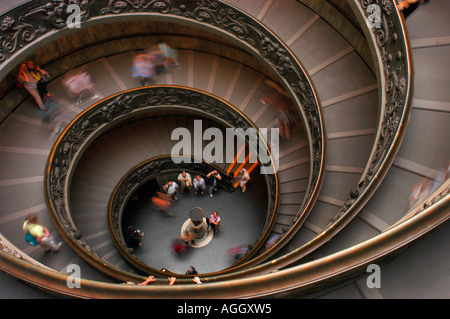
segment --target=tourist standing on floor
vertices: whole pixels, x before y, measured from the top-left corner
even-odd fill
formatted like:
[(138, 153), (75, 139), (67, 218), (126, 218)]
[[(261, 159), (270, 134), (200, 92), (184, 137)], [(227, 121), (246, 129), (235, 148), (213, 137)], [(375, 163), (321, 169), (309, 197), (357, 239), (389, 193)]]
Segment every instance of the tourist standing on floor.
[(213, 191), (217, 191), (217, 188), (218, 180), (221, 180), (222, 178), (218, 172), (217, 170), (214, 170), (207, 174), (207, 175), (208, 190), (210, 197), (213, 197)]
[(246, 190), (246, 184), (250, 179), (250, 177), (248, 171), (245, 169), (241, 169), (241, 170), (237, 178), (238, 178), (242, 192), (245, 192)]
[(206, 186), (205, 184), (205, 180), (199, 175), (197, 175), (194, 179), (193, 184), (196, 196), (197, 195), (199, 191), (202, 196), (204, 191)]
[(183, 193), (186, 188), (191, 192), (192, 190), (192, 182), (191, 175), (185, 171), (183, 169), (182, 173), (180, 173), (177, 179), (181, 186), (181, 193)]
[(143, 245), (142, 241), (141, 241), (144, 236), (144, 233), (139, 229), (134, 226), (129, 226), (128, 228), (128, 232), (130, 239), (130, 246), (133, 248), (135, 248)]
[(214, 211), (211, 215), (209, 219), (207, 219), (207, 223), (213, 230), (216, 235), (218, 233), (221, 221), (221, 219), (217, 211)]
[(178, 198), (176, 196), (178, 188), (178, 186), (176, 182), (170, 181), (165, 185), (163, 186), (163, 190), (166, 194), (171, 196), (173, 200), (178, 200)]

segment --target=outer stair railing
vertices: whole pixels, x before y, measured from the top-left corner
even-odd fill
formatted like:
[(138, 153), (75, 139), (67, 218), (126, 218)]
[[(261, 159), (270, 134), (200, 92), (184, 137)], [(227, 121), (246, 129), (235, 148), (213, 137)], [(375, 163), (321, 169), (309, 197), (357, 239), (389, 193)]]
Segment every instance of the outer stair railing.
[[(305, 289), (320, 282), (335, 281), (361, 271), (367, 264), (383, 258), (409, 244), (447, 220), (449, 200), (448, 187), (437, 196), (418, 213), (381, 234), (367, 241), (343, 251), (310, 263), (292, 267), (275, 273), (267, 274), (270, 270), (282, 268), (322, 243), (330, 239), (354, 217), (376, 190), (389, 168), (397, 152), (406, 129), (412, 93), (413, 72), (407, 35), (403, 20), (396, 9), (394, 1), (349, 1), (371, 42), (372, 50), (378, 65), (377, 72), (380, 90), (380, 119), (376, 142), (371, 158), (359, 183), (352, 192), (348, 201), (331, 225), (307, 247), (303, 247), (282, 258), (220, 279), (229, 281), (225, 283), (219, 282), (201, 286), (191, 285), (177, 289), (166, 286), (148, 290), (144, 287), (128, 287), (85, 281), (87, 290), (79, 291), (78, 296), (107, 296), (111, 298), (124, 295), (133, 296), (184, 298), (189, 297), (257, 297), (295, 289)], [(65, 282), (61, 275), (39, 268), (19, 259), (14, 259), (2, 252), (2, 260), (10, 260), (2, 268), (6, 271), (21, 276), (38, 285), (45, 286), (49, 278), (57, 279), (52, 289), (65, 292)], [(374, 21), (368, 7), (372, 4), (378, 6), (380, 14)]]

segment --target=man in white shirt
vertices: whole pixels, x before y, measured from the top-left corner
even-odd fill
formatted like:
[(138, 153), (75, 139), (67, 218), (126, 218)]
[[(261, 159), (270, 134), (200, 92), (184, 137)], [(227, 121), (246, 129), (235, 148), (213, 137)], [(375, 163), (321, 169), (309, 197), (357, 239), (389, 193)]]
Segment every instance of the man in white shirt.
[(181, 193), (183, 193), (186, 188), (190, 191), (188, 192), (192, 192), (192, 182), (191, 175), (185, 171), (183, 169), (182, 173), (180, 173), (177, 179), (181, 186)]
[(178, 187), (177, 183), (170, 181), (165, 185), (163, 187), (163, 191), (167, 194), (171, 196), (174, 200), (178, 200), (177, 196), (176, 198), (176, 192), (177, 194)]
[(250, 177), (248, 172), (246, 169), (242, 169), (239, 174), (237, 178), (239, 181), (242, 192), (245, 192), (246, 188), (246, 184), (250, 179)]
[(205, 188), (205, 180), (199, 175), (197, 175), (194, 179), (193, 184), (196, 196), (197, 195), (199, 191), (202, 196)]

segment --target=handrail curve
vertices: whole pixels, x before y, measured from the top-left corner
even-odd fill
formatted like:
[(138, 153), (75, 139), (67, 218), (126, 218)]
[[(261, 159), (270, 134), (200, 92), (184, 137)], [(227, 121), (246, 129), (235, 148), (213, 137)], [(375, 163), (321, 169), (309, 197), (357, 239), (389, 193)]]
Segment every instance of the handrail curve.
[[(172, 0), (147, 0), (138, 2), (114, 0), (88, 0), (79, 3), (80, 11), (79, 27), (88, 26), (115, 21), (125, 18), (147, 19), (156, 21), (165, 19), (179, 23), (203, 28), (226, 37), (233, 43), (237, 43), (269, 68), (291, 96), (308, 138), (310, 174), (305, 195), (290, 232), (285, 233), (282, 238), (267, 251), (256, 258), (261, 261), (268, 258), (279, 249), (284, 246), (300, 227), (313, 208), (323, 181), (325, 158), (325, 139), (323, 116), (313, 84), (302, 64), (282, 41), (259, 21), (241, 10), (221, 1), (215, 0), (181, 2)], [(64, 33), (76, 32), (77, 28), (70, 24), (70, 13), (66, 10), (71, 0), (63, 0), (56, 5), (44, 0), (37, 0), (27, 2), (0, 16), (1, 26), (0, 36), (3, 40), (0, 47), (0, 80), (28, 55), (34, 48), (49, 42), (53, 36), (57, 37)]]
[(5, 251), (0, 251), (0, 269), (30, 284), (61, 295), (79, 298), (168, 298), (172, 299), (215, 298), (253, 298), (269, 296), (291, 291), (313, 291), (316, 286), (325, 282), (338, 282), (340, 278), (364, 272), (369, 264), (382, 262), (386, 258), (406, 247), (422, 236), (428, 233), (443, 223), (449, 220), (448, 208), (450, 204), (449, 185), (441, 192), (447, 195), (437, 195), (435, 200), (424, 204), (423, 209), (420, 213), (380, 234), (352, 247), (317, 260), (268, 274), (221, 282), (169, 286), (167, 279), (158, 279), (153, 283), (147, 286), (139, 286), (133, 283), (125, 284), (106, 283), (82, 279), (79, 288), (70, 288), (67, 283), (70, 278), (64, 274), (37, 266), (28, 261), (20, 259)]
[[(256, 134), (260, 134), (254, 124), (240, 111), (225, 101), (209, 93), (186, 87), (170, 85), (157, 85), (132, 89), (115, 94), (96, 103), (78, 115), (66, 128), (60, 135), (52, 149), (48, 158), (44, 180), (46, 202), (55, 226), (65, 240), (82, 258), (95, 267), (113, 277), (124, 280), (136, 280), (136, 276), (123, 271), (112, 265), (96, 254), (84, 240), (72, 219), (70, 211), (70, 182), (77, 163), (89, 145), (99, 136), (120, 124), (133, 118), (138, 115), (147, 114), (157, 111), (187, 111), (213, 119), (226, 127), (235, 127), (242, 128), (244, 132), (249, 129), (255, 129)], [(268, 215), (264, 231), (255, 246), (254, 251), (262, 246), (275, 222), (278, 205), (278, 178), (276, 173), (264, 175), (269, 192), (268, 201)], [(270, 152), (270, 148), (266, 145), (268, 152), (265, 156), (270, 160), (258, 161), (270, 167), (276, 167), (275, 160)], [(249, 143), (253, 150), (256, 146)], [(258, 137), (259, 142), (264, 137)], [(255, 153), (260, 157), (262, 153)]]
[[(244, 297), (248, 298), (268, 295), (293, 289), (297, 289), (333, 278), (337, 279), (340, 275), (357, 270), (404, 247), (449, 219), (448, 209), (450, 198), (448, 192), (437, 200), (409, 219), (362, 243), (340, 252), (299, 266), (295, 266), (267, 275), (270, 270), (281, 268), (298, 259), (330, 239), (358, 213), (376, 190), (387, 173), (396, 155), (406, 130), (412, 100), (413, 73), (410, 47), (403, 19), (397, 9), (393, 0), (378, 1), (356, 0), (350, 2), (368, 37), (377, 67), (377, 75), (379, 87), (380, 122), (375, 145), (360, 182), (351, 193), (349, 199), (331, 224), (315, 239), (291, 253), (276, 260), (240, 273), (237, 277), (224, 277), (228, 282), (215, 282), (204, 285), (187, 285), (178, 289), (165, 286), (156, 288), (132, 286), (122, 290), (131, 293), (127, 296), (167, 297), (176, 298), (208, 297), (229, 298)], [(371, 4), (381, 7), (380, 25), (374, 26), (369, 21), (369, 14), (367, 10)], [(112, 299), (115, 295), (115, 286), (108, 297)], [(104, 296), (101, 289), (97, 296)], [(87, 284), (98, 285), (87, 280)], [(27, 263), (19, 260), (16, 264)], [(25, 269), (34, 268), (22, 266)]]
[[(190, 172), (194, 171), (199, 174), (205, 175), (213, 169), (218, 170), (223, 177), (221, 184), (229, 193), (235, 189), (232, 183), (234, 179), (221, 169), (213, 164), (197, 158), (195, 162), (190, 160), (195, 157), (179, 156), (175, 156), (180, 160), (183, 158), (189, 160), (175, 164), (173, 162), (174, 155), (166, 155), (149, 159), (137, 165), (129, 170), (122, 178), (116, 186), (110, 197), (107, 216), (109, 231), (114, 244), (119, 252), (125, 260), (141, 273), (165, 276), (171, 272), (167, 270), (163, 271), (154, 268), (144, 263), (131, 253), (126, 244), (121, 228), (121, 218), (125, 205), (136, 189), (141, 186), (149, 180), (157, 177), (170, 171), (179, 171), (182, 169)], [(241, 259), (229, 267), (231, 267), (249, 259), (261, 246), (267, 238), (272, 227), (277, 214), (278, 200), (278, 183), (271, 180), (271, 178), (266, 178), (268, 193), (268, 202), (266, 222), (262, 227), (260, 237), (251, 245), (252, 249), (247, 252)], [(212, 273), (202, 274), (202, 276), (216, 276), (227, 271), (227, 269)], [(175, 274), (179, 277), (185, 277), (181, 274)], [(192, 276), (185, 276), (188, 278)]]

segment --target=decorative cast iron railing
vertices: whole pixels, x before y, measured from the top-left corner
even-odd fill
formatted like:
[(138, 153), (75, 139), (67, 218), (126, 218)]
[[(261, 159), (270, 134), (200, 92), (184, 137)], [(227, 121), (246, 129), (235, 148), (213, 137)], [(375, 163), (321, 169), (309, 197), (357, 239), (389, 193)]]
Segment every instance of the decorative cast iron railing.
[[(169, 155), (165, 156), (159, 156), (148, 160), (135, 166), (124, 176), (116, 186), (111, 196), (108, 207), (108, 225), (111, 237), (116, 247), (124, 259), (136, 269), (145, 274), (151, 274), (168, 275), (144, 263), (133, 254), (133, 249), (127, 246), (122, 230), (122, 224), (123, 214), (127, 203), (137, 189), (152, 179), (171, 174), (178, 173), (182, 170), (189, 172), (193, 176), (198, 175), (205, 176), (213, 170), (217, 170), (223, 178), (218, 185), (229, 193), (235, 191), (233, 176), (224, 171), (214, 164), (199, 160), (194, 161), (192, 157), (177, 156), (176, 163), (173, 159), (175, 155)], [(258, 242), (266, 236), (266, 232), (269, 230), (270, 222), (274, 216), (274, 203), (268, 203), (267, 223), (261, 227), (261, 236), (257, 239), (252, 247), (259, 247)], [(268, 189), (269, 194), (277, 189)], [(252, 251), (248, 251), (245, 255), (252, 255)], [(271, 196), (272, 199), (277, 197)]]
[[(228, 103), (210, 94), (198, 90), (176, 86), (151, 86), (125, 91), (104, 99), (85, 110), (72, 121), (57, 140), (48, 159), (44, 183), (47, 204), (56, 226), (64, 234), (63, 238), (70, 242), (73, 248), (89, 262), (100, 268), (105, 269), (105, 261), (93, 251), (89, 245), (85, 242), (72, 219), (69, 202), (70, 182), (77, 163), (86, 148), (100, 135), (120, 124), (129, 120), (138, 115), (159, 111), (179, 111), (188, 112), (212, 119), (226, 127), (241, 128), (245, 131), (252, 129), (256, 130), (252, 123), (238, 110)], [(259, 248), (269, 234), (268, 230), (273, 226), (278, 205), (278, 187), (277, 174), (264, 174), (268, 190), (268, 216), (264, 231), (255, 248)], [(266, 153), (271, 159), (271, 163), (263, 163), (276, 166), (270, 154)], [(247, 137), (242, 136), (242, 141)], [(116, 221), (113, 225), (118, 225)]]
[[(384, 233), (354, 247), (319, 260), (268, 274), (270, 270), (282, 268), (310, 249), (305, 247), (281, 258), (239, 273), (234, 276), (219, 276), (218, 280), (230, 280), (225, 283), (217, 283), (210, 285), (194, 285), (171, 287), (166, 285), (149, 290), (144, 287), (124, 287), (120, 285), (106, 285), (101, 283), (86, 281), (86, 288), (77, 292), (79, 296), (103, 296), (106, 292), (109, 297), (155, 297), (188, 298), (193, 296), (222, 298), (255, 297), (294, 289), (307, 288), (326, 281), (338, 281), (341, 277), (362, 269), (368, 264), (388, 255), (407, 245), (449, 219), (448, 212), (449, 197), (447, 189), (428, 206), (405, 222), (396, 225)], [(413, 73), (408, 41), (403, 20), (395, 7), (395, 2), (391, 0), (375, 1), (349, 1), (362, 25), (372, 47), (380, 89), (380, 124), (374, 150), (360, 182), (352, 192), (346, 204), (330, 226), (321, 234), (319, 239), (308, 244), (312, 247), (316, 247), (336, 234), (364, 205), (378, 186), (385, 175), (398, 149), (405, 130), (410, 106)], [(68, 290), (60, 274), (48, 272), (28, 264), (21, 260), (14, 260), (12, 266), (5, 262), (4, 270), (11, 273), (16, 270), (22, 278), (32, 278), (28, 281), (43, 286), (50, 277), (56, 279), (52, 288), (69, 295), (73, 292)], [(381, 9), (377, 26), (367, 19), (372, 14), (367, 12), (371, 3)], [(317, 117), (309, 117), (307, 127), (313, 131), (314, 121)], [(205, 19), (214, 21), (213, 17), (206, 10)], [(288, 89), (298, 94), (297, 86), (291, 85)], [(9, 260), (5, 253), (0, 252), (3, 260)], [(320, 131), (322, 126), (320, 121), (315, 127)], [(278, 53), (280, 48), (273, 48), (272, 52)]]
[(395, 1), (367, 0), (349, 1), (367, 36), (372, 41), (368, 41), (371, 50), (377, 73), (379, 100), (379, 117), (377, 133), (372, 151), (365, 169), (356, 187), (352, 189), (347, 200), (337, 215), (331, 220), (323, 231), (307, 243), (291, 252), (293, 258), (301, 258), (327, 242), (349, 223), (362, 209), (375, 192), (385, 176), (394, 160), (405, 134), (408, 121), (410, 116), (413, 84), (413, 72), (410, 48), (404, 21), (395, 5)]
[[(0, 251), (0, 270), (26, 281), (30, 284), (64, 296), (79, 298), (165, 298), (169, 299), (216, 298), (254, 298), (278, 294), (291, 290), (296, 290), (300, 293), (306, 293), (314, 291), (315, 287), (331, 285), (366, 271), (368, 264), (377, 263), (415, 241), (418, 236), (426, 234), (449, 219), (448, 209), (450, 202), (449, 188), (448, 184), (423, 205), (423, 210), (406, 221), (393, 227), (385, 232), (366, 241), (342, 251), (304, 264), (264, 275), (209, 284), (202, 278), (203, 284), (180, 285), (178, 280), (174, 286), (169, 286), (166, 278), (159, 278), (149, 286), (128, 285), (101, 282), (83, 279), (79, 288), (75, 289), (67, 286), (67, 275), (62, 273), (38, 266), (19, 258), (6, 251)], [(139, 279), (144, 281), (146, 276)]]

